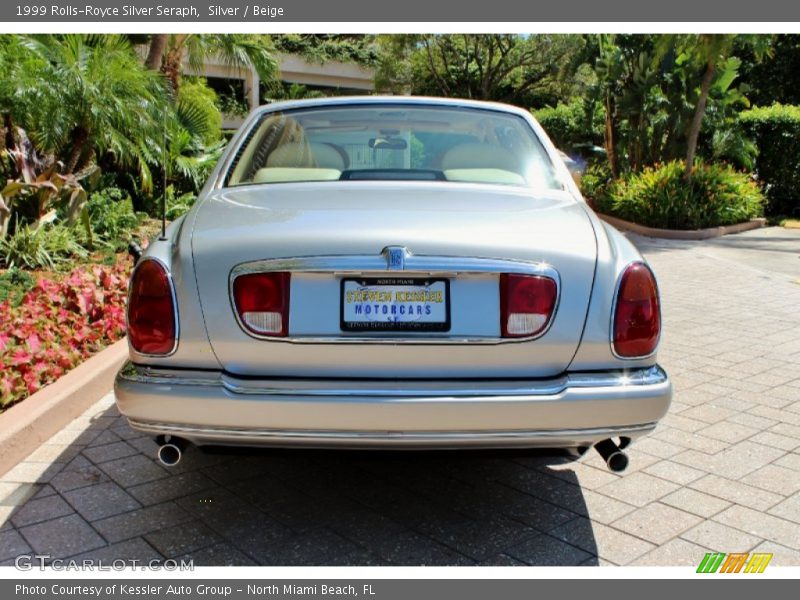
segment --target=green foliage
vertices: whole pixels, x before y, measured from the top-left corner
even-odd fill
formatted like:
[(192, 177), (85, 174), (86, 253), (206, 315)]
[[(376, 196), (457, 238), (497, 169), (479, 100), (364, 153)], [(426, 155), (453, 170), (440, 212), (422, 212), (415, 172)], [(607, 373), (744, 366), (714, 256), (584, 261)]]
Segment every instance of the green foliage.
[(672, 161), (660, 166), (646, 168), (639, 173), (629, 175), (612, 183), (607, 190), (607, 196), (596, 198), (595, 207), (603, 212), (650, 227), (677, 229), (697, 229), (739, 223), (763, 215), (764, 197), (756, 184), (746, 174), (739, 172), (724, 164), (710, 164), (696, 163), (689, 182), (684, 178), (685, 166), (682, 161)]
[(577, 70), (586, 45), (586, 39), (581, 36), (540, 34), (526, 36), (514, 34), (414, 34), (410, 35), (387, 35), (378, 37), (380, 51), (376, 72), (376, 88), (400, 94), (405, 93), (502, 101), (524, 106), (540, 106), (555, 104), (574, 90), (571, 77)]
[(87, 206), (93, 231), (99, 239), (117, 251), (123, 250), (132, 238), (135, 231), (141, 222), (141, 217), (134, 213), (130, 196), (125, 192), (117, 188), (107, 188), (101, 191), (91, 194)]
[(167, 151), (166, 164), (168, 185), (173, 185), (188, 191), (199, 191), (221, 156), (226, 142), (221, 139), (214, 144), (206, 145), (203, 141), (203, 133), (207, 130), (206, 126), (199, 124), (195, 120), (199, 113), (184, 113), (184, 107), (178, 106), (177, 121), (170, 122), (168, 129)]
[(800, 34), (782, 34), (773, 36), (764, 36), (770, 45), (770, 51), (766, 57), (760, 60), (753, 48), (739, 42), (734, 53), (743, 59), (741, 77), (751, 90), (748, 96), (755, 105), (765, 106), (775, 103), (795, 105), (800, 104), (800, 88), (797, 84), (797, 75), (800, 70)]
[(776, 104), (768, 107), (757, 107), (740, 114), (739, 120), (743, 128), (755, 141), (759, 153), (756, 162), (756, 171), (758, 178), (762, 183), (769, 202), (767, 209), (770, 214), (797, 215), (800, 211), (800, 106), (788, 106)]
[(699, 133), (698, 155), (708, 158), (724, 158), (734, 160), (743, 167), (752, 163), (753, 149), (736, 128), (736, 115), (741, 109), (749, 107), (748, 86), (737, 82), (741, 61), (736, 57), (726, 55), (735, 36), (684, 36), (600, 35), (599, 39), (600, 53), (595, 68), (599, 80), (588, 96), (603, 106), (605, 121), (605, 145), (608, 150), (610, 168), (617, 175), (639, 170), (646, 165), (685, 157), (692, 132), (696, 130), (692, 126), (702, 89), (703, 79), (709, 57), (714, 56), (714, 67)]
[(18, 268), (12, 267), (0, 275), (0, 303), (8, 300), (13, 305), (18, 304), (22, 297), (36, 282), (35, 278), (28, 272)]
[(10, 112), (14, 121), (21, 124), (40, 151), (53, 154), (64, 162), (64, 173), (73, 173), (92, 163), (112, 164), (135, 169), (146, 189), (151, 179), (149, 166), (154, 162), (152, 149), (157, 146), (162, 116), (168, 109), (168, 101), (160, 76), (143, 68), (125, 37), (112, 35), (62, 35), (58, 36), (30, 36), (22, 40), (30, 61), (42, 63), (40, 69), (19, 69), (16, 74), (19, 91)]
[(745, 133), (741, 127), (732, 124), (732, 126), (714, 131), (711, 137), (710, 148), (710, 154), (715, 159), (729, 162), (738, 167), (749, 170), (753, 169), (758, 151), (756, 143), (749, 137)]
[(606, 162), (596, 162), (589, 165), (581, 178), (580, 184), (581, 192), (584, 197), (591, 205), (596, 206), (597, 201), (607, 197), (609, 188), (612, 184), (614, 180), (610, 170)]
[[(23, 195), (39, 197), (31, 202), (43, 207), (55, 192), (35, 180), (57, 164), (56, 173), (65, 177), (94, 170), (116, 173), (116, 181), (130, 192), (137, 208), (144, 209), (161, 190), (165, 170), (169, 184), (185, 190), (199, 190), (223, 147), (221, 127), (222, 119), (215, 94), (201, 78), (188, 78), (173, 97), (170, 80), (144, 66), (125, 35), (75, 35), (0, 36), (0, 107), (6, 150), (5, 173), (9, 182), (23, 182), (28, 186)], [(200, 65), (205, 57), (213, 54), (232, 66), (252, 65), (264, 76), (276, 71), (267, 37), (249, 35), (170, 36), (172, 58)], [(5, 199), (0, 207), (0, 230), (5, 229), (15, 216), (21, 222), (34, 222), (48, 213), (34, 210), (7, 211)], [(80, 210), (70, 212), (70, 220), (84, 215)], [(85, 202), (85, 196), (72, 198), (78, 204)]]
[(270, 80), (276, 75), (277, 67), (270, 36), (251, 34), (170, 34), (167, 48), (166, 63), (178, 60), (178, 65), (171, 65), (165, 71), (169, 78), (171, 68), (180, 68), (180, 63), (184, 57), (195, 72), (202, 72), (207, 58), (214, 56), (233, 69), (243, 70), (252, 67), (262, 80)]
[(75, 230), (60, 224), (35, 227), (29, 226), (18, 227), (13, 235), (0, 241), (0, 258), (8, 268), (15, 267), (29, 269), (54, 269), (58, 265), (66, 262), (75, 257), (82, 258), (88, 257), (88, 252), (80, 243)]
[(265, 90), (267, 97), (267, 101), (290, 100), (325, 97), (327, 93), (317, 90), (310, 90), (304, 85), (296, 83), (280, 82), (275, 82)]
[(272, 36), (272, 41), (277, 51), (289, 54), (297, 54), (311, 62), (321, 63), (333, 60), (344, 62), (352, 62), (364, 65), (372, 65), (378, 60), (378, 49), (375, 43), (374, 36), (353, 34), (281, 34)]
[(569, 104), (561, 103), (554, 107), (546, 107), (542, 109), (531, 111), (558, 148), (568, 152), (574, 147), (585, 144), (595, 144), (602, 143), (603, 134), (602, 125), (602, 115), (594, 109), (593, 103), (587, 103), (583, 99), (575, 98)]
[(218, 94), (217, 101), (218, 108), (221, 114), (228, 115), (234, 117), (245, 117), (250, 111), (250, 107), (247, 100), (238, 96), (235, 87), (229, 84), (228, 90)]
[(217, 94), (201, 79), (197, 78), (191, 81), (184, 81), (178, 92), (178, 109), (184, 120), (192, 119), (193, 123), (190, 129), (208, 145), (214, 144), (221, 139), (222, 123), (222, 115), (218, 105)]
[(189, 192), (178, 195), (173, 187), (169, 186), (167, 190), (166, 203), (166, 215), (168, 220), (173, 220), (185, 214), (194, 204), (197, 198), (196, 194)]
[(79, 218), (83, 221), (90, 246), (92, 240), (85, 205), (88, 196), (80, 181), (94, 173), (96, 168), (91, 166), (79, 173), (63, 175), (57, 171), (60, 164), (52, 164), (39, 174), (36, 170), (37, 165), (35, 161), (29, 161), (26, 153), (16, 149), (7, 152), (21, 173), (23, 177), (8, 182), (0, 193), (6, 215), (0, 217), (0, 240), (5, 236), (12, 211), (16, 216), (17, 222), (22, 221), (36, 227), (45, 222), (51, 222), (55, 219), (57, 212), (64, 218), (69, 226), (73, 226)]

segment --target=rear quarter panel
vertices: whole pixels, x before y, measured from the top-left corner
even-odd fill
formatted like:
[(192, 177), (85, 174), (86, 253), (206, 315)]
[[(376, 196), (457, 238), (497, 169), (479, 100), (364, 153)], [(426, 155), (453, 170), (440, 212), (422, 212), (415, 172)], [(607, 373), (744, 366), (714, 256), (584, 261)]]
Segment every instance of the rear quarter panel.
[(613, 355), (611, 344), (611, 322), (617, 284), (626, 266), (635, 261), (646, 262), (632, 243), (616, 229), (604, 222), (587, 207), (586, 209), (589, 214), (597, 234), (598, 252), (594, 285), (581, 342), (569, 368), (575, 371), (646, 367), (656, 364), (656, 353), (646, 359), (622, 359)]
[(135, 351), (129, 343), (129, 356), (134, 363), (144, 365), (166, 365), (200, 369), (219, 369), (220, 365), (213, 353), (206, 331), (194, 271), (190, 234), (195, 213), (191, 210), (188, 214), (170, 224), (165, 233), (165, 239), (156, 238), (151, 241), (142, 259), (151, 258), (159, 260), (168, 270), (171, 276), (177, 301), (178, 325), (178, 342), (174, 353), (166, 357), (154, 357), (141, 354)]

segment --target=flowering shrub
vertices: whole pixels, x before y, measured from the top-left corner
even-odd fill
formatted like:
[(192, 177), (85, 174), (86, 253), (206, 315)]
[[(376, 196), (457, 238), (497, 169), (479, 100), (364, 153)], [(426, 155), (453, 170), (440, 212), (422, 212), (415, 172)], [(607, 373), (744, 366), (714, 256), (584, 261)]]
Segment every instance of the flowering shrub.
[(0, 410), (23, 399), (56, 379), (98, 350), (125, 335), (125, 304), (128, 284), (129, 264), (121, 262), (111, 267), (98, 265), (76, 268), (60, 282), (42, 277), (23, 297), (18, 306), (13, 306), (7, 301), (0, 303)]
[(739, 172), (725, 163), (696, 163), (690, 182), (686, 181), (684, 175), (685, 169), (683, 161), (672, 161), (667, 163), (646, 168), (639, 172), (630, 174), (610, 183), (601, 182), (595, 189), (594, 205), (600, 212), (651, 227), (688, 230), (740, 223), (763, 215), (764, 196), (757, 185), (747, 174)]

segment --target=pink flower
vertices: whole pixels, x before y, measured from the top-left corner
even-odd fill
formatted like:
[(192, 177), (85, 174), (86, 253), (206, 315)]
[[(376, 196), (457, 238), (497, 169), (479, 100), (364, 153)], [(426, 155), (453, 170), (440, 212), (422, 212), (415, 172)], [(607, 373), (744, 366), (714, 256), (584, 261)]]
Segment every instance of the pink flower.
[(26, 365), (30, 362), (33, 357), (29, 353), (22, 349), (18, 349), (11, 357), (11, 365), (18, 367)]
[(42, 345), (39, 336), (35, 333), (33, 333), (27, 337), (26, 341), (29, 351), (33, 354), (37, 354), (40, 350)]

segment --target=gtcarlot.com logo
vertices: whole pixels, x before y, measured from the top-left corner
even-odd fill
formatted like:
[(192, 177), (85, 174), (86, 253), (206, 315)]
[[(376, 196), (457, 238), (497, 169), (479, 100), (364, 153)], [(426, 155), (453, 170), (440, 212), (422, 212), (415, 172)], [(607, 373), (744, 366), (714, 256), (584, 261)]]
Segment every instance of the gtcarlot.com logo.
[(700, 563), (696, 571), (698, 573), (763, 573), (773, 556), (773, 553), (707, 553)]
[(54, 559), (49, 555), (38, 554), (34, 555), (21, 555), (16, 558), (14, 564), (18, 570), (29, 571), (33, 569), (43, 570), (48, 569), (59, 571), (75, 571), (86, 570), (109, 571), (121, 571), (132, 568), (139, 570), (194, 571), (194, 560), (176, 560), (172, 559), (143, 561), (134, 559), (120, 559), (108, 561), (89, 559), (78, 560), (72, 559)]

